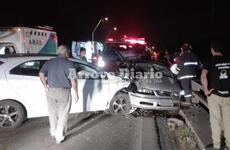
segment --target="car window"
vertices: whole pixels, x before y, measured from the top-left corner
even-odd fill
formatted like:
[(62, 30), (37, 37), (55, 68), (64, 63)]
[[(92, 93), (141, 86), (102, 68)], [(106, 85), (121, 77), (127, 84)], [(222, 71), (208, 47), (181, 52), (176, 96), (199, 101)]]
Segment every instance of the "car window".
[(98, 79), (99, 77), (99, 72), (95, 69), (87, 65), (79, 63), (75, 63), (74, 65), (75, 65), (78, 78), (81, 79)]
[(41, 68), (45, 62), (45, 60), (34, 60), (32, 61), (28, 61), (21, 64), (17, 66), (10, 71), (10, 74), (20, 75), (31, 76), (38, 76), (39, 72)]
[(114, 52), (116, 51), (110, 50), (105, 50), (104, 52), (103, 50), (102, 57), (106, 60), (112, 61), (119, 60), (120, 60), (119, 56)]
[(3, 54), (15, 54), (16, 52), (14, 47), (12, 46), (2, 46), (4, 47), (0, 47), (0, 55)]

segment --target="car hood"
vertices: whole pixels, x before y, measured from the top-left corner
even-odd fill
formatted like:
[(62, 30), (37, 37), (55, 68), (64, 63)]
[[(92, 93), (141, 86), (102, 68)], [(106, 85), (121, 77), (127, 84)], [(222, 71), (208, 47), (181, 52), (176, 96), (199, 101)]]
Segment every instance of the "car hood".
[(169, 77), (165, 77), (165, 76), (159, 79), (136, 79), (135, 83), (138, 89), (143, 88), (154, 90), (172, 91), (180, 92), (180, 87), (176, 79)]

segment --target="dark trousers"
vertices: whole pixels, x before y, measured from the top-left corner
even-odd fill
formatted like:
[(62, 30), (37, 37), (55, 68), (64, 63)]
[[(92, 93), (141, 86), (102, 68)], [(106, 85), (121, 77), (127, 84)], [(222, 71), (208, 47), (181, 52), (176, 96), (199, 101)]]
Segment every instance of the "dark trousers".
[(186, 101), (191, 101), (192, 99), (192, 95), (191, 82), (192, 78), (186, 78), (188, 79), (183, 79), (179, 80), (181, 85), (181, 87), (184, 93), (184, 97)]

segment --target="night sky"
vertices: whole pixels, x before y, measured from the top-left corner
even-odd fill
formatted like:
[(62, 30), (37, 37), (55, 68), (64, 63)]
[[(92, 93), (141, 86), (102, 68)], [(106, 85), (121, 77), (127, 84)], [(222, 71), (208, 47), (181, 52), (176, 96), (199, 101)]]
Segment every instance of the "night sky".
[(101, 17), (109, 17), (109, 22), (101, 24), (95, 34), (95, 39), (98, 40), (103, 41), (110, 30), (115, 26), (118, 28), (118, 33), (122, 35), (124, 34), (132, 36), (145, 37), (148, 43), (152, 44), (158, 42), (158, 43), (173, 44), (180, 44), (184, 41), (190, 41), (193, 43), (201, 43), (214, 38), (228, 40), (230, 23), (229, 24), (230, 12), (229, 6), (226, 2), (219, 0), (122, 0), (124, 1), (116, 0), (107, 1), (91, 0), (77, 0), (71, 1), (67, 0), (47, 1), (49, 0), (26, 1), (20, 0), (16, 1), (12, 0), (8, 0), (1, 4), (0, 15), (0, 26), (27, 26), (32, 27), (38, 25), (47, 25), (52, 26), (58, 35), (59, 43), (64, 43), (70, 45), (72, 40), (80, 41), (91, 40), (91, 32)]

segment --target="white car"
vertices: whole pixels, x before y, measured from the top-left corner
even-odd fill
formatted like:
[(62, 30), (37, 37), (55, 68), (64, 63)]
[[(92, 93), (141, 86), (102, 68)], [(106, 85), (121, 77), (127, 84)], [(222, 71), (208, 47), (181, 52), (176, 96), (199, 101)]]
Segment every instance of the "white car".
[[(4, 57), (0, 56), (0, 115), (0, 128), (14, 128), (19, 126), (27, 118), (46, 116), (48, 116), (47, 104), (45, 91), (43, 86), (40, 80), (38, 75), (41, 68), (46, 61), (56, 56), (32, 56), (16, 56)], [(125, 105), (125, 100), (120, 100), (118, 105), (116, 99), (116, 104), (111, 104), (114, 98), (122, 98), (122, 93), (121, 96), (116, 96), (125, 88), (131, 83), (121, 78), (107, 73), (101, 73), (96, 67), (80, 60), (76, 59), (71, 59), (76, 67), (77, 73), (82, 75), (81, 78), (77, 79), (78, 83), (79, 100), (76, 104), (72, 104), (71, 113), (80, 112), (105, 110), (111, 108), (115, 105), (122, 109), (127, 109)], [(86, 73), (94, 76), (90, 78), (85, 78)]]

